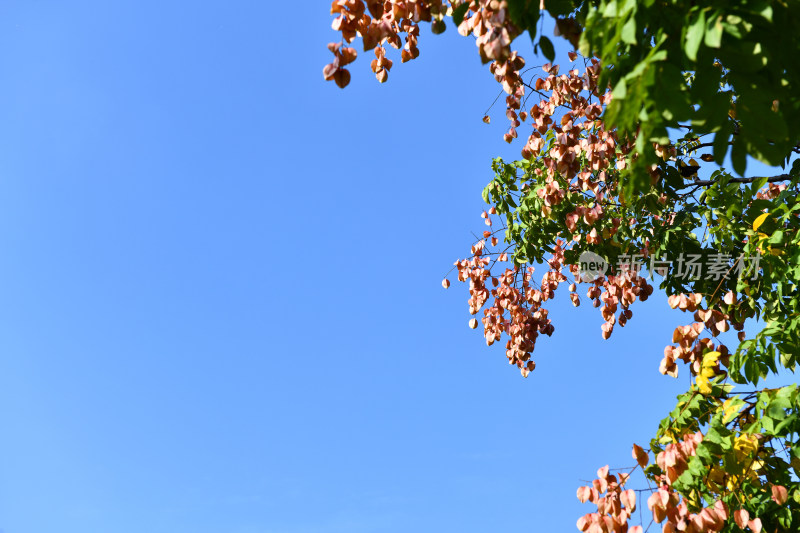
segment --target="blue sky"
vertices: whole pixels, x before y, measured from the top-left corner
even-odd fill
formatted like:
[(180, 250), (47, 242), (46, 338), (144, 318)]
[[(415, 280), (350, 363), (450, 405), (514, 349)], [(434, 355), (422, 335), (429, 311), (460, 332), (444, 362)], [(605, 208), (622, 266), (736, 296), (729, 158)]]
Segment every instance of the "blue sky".
[[(480, 62), (473, 42), (449, 30), (439, 37), (422, 30), (420, 60), (395, 66), (384, 86), (376, 83), (365, 56), (352, 65), (353, 81), (344, 92), (321, 78), (333, 34), (326, 2), (278, 6), (265, 2), (4, 2), (0, 8), (0, 175), (0, 528), (5, 533), (179, 532), (216, 533), (573, 531), (575, 520), (591, 508), (578, 503), (574, 491), (602, 465), (629, 466), (632, 442), (646, 443), (687, 382), (658, 375), (658, 362), (675, 326), (688, 322), (659, 296), (635, 307), (633, 321), (601, 342), (599, 313), (587, 305), (577, 310), (563, 297), (550, 306), (557, 332), (537, 346), (537, 370), (526, 380), (467, 326), (466, 288), (458, 283), (445, 292), (439, 281), (482, 229), (480, 191), (491, 178), (491, 157), (515, 157), (522, 144), (504, 145), (502, 107), (489, 127), (480, 120), (499, 87)], [(523, 55), (535, 64), (529, 44), (521, 42)]]

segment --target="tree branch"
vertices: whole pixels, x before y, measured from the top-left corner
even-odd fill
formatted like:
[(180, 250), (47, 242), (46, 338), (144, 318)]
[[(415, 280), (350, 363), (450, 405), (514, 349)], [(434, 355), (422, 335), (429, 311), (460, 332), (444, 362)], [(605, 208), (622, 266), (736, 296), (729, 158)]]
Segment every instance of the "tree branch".
[[(690, 187), (696, 187), (713, 185), (721, 180), (701, 180), (688, 183), (678, 189), (682, 189)], [(727, 181), (729, 183), (751, 183), (764, 177), (752, 177), (748, 178), (732, 178)], [(790, 180), (791, 176), (788, 174), (782, 174), (782, 175), (770, 177), (767, 179), (767, 183), (771, 183)]]

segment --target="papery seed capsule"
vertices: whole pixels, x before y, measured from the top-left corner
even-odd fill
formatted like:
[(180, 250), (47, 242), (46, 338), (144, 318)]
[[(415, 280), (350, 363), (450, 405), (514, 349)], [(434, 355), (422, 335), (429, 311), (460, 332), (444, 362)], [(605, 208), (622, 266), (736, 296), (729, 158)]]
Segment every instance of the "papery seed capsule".
[(450, 281), (446, 278), (442, 280), (442, 284), (443, 288), (447, 289), (450, 285)]
[(469, 327), (472, 329), (476, 329), (478, 325), (478, 320), (474, 318), (469, 321)]

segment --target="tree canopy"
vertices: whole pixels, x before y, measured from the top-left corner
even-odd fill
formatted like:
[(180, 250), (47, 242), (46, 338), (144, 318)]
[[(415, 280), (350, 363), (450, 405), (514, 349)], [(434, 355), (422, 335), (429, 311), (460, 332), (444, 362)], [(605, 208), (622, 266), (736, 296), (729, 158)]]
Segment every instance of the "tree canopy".
[[(689, 314), (666, 342), (659, 372), (677, 378), (681, 366), (692, 375), (692, 384), (658, 426), (648, 447), (632, 446), (636, 465), (614, 476), (603, 466), (591, 486), (578, 488), (577, 498), (598, 508), (577, 520), (580, 531), (601, 532), (641, 531), (651, 520), (634, 525), (637, 499), (643, 499), (663, 531), (795, 531), (800, 529), (800, 392), (796, 384), (775, 388), (756, 388), (765, 376), (794, 371), (800, 349), (800, 202), (798, 198), (800, 175), (800, 97), (795, 61), (800, 43), (793, 31), (800, 19), (800, 3), (785, 1), (594, 1), (590, 2), (510, 0), (439, 1), (338, 0), (332, 3), (333, 28), (342, 33), (342, 42), (329, 44), (335, 60), (324, 68), (324, 77), (346, 87), (357, 51), (347, 45), (360, 36), (365, 50), (375, 50), (371, 68), (380, 82), (386, 81), (393, 64), (384, 45), (399, 49), (402, 62), (418, 57), (419, 23), (430, 22), (435, 34), (445, 30), (449, 16), (461, 35), (474, 35), (482, 59), (506, 92), (507, 142), (514, 142), (526, 122), (528, 134), (518, 161), (493, 160), (494, 177), (484, 190), (486, 229), (466, 259), (456, 261), (458, 281), (469, 282), (469, 308), (472, 328), (482, 325), (487, 345), (505, 339), (507, 360), (526, 375), (536, 367), (532, 357), (538, 336), (555, 334), (546, 306), (564, 284), (574, 306), (588, 300), (602, 315), (601, 337), (607, 338), (633, 318), (634, 302), (646, 300), (657, 287), (668, 294), (670, 307)], [(515, 46), (525, 31), (549, 62), (530, 76)], [(556, 33), (574, 45), (567, 58), (556, 58), (554, 43), (539, 30), (544, 15), (555, 19)], [(747, 175), (747, 156), (779, 169), (770, 176)], [(650, 486), (640, 490), (624, 488), (632, 470), (641, 467)], [(546, 270), (541, 279), (533, 276), (537, 266)]]

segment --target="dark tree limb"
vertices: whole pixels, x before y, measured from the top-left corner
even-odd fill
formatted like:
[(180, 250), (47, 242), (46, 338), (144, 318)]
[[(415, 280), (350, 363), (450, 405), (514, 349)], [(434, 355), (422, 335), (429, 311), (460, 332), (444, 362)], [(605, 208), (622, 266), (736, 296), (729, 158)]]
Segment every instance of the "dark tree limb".
[[(698, 181), (690, 182), (679, 188), (680, 189), (691, 187), (699, 187), (713, 185), (721, 180), (700, 180)], [(726, 181), (728, 183), (751, 183), (764, 177), (750, 177), (748, 178), (732, 178)], [(793, 178), (788, 174), (783, 174), (767, 178), (767, 183), (771, 183), (789, 180)]]

